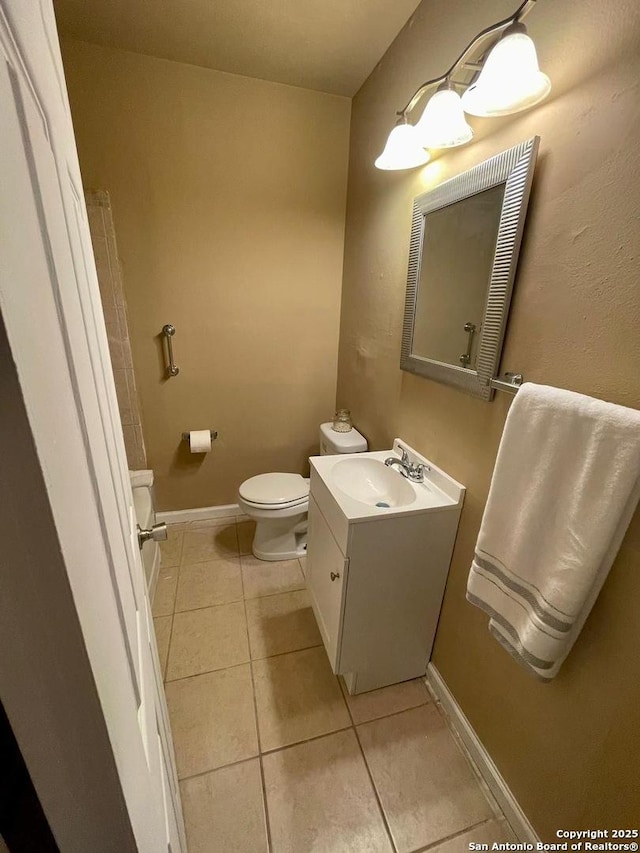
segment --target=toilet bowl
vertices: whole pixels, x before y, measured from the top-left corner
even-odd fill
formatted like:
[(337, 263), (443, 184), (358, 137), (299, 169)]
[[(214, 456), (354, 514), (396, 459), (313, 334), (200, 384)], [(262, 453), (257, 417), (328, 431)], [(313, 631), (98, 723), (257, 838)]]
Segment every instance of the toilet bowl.
[[(256, 558), (267, 561), (291, 560), (306, 555), (309, 494), (309, 480), (298, 474), (276, 472), (256, 475), (243, 482), (239, 489), (238, 502), (242, 511), (257, 523), (251, 550)], [(345, 433), (333, 432), (331, 422), (320, 426), (320, 455), (363, 452), (367, 450), (367, 440), (354, 428)]]
[(309, 480), (297, 474), (276, 472), (257, 475), (247, 480), (239, 487), (239, 504), (244, 513), (257, 522), (252, 548), (253, 554), (259, 559), (270, 561), (294, 559), (306, 555), (307, 535), (307, 518), (309, 498)]

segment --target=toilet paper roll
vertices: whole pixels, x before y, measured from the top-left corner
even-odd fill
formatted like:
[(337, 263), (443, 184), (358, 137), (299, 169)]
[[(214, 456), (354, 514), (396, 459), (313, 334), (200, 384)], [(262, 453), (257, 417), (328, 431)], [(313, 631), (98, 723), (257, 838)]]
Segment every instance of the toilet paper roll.
[(211, 432), (208, 430), (193, 430), (189, 432), (190, 453), (205, 453), (211, 451)]

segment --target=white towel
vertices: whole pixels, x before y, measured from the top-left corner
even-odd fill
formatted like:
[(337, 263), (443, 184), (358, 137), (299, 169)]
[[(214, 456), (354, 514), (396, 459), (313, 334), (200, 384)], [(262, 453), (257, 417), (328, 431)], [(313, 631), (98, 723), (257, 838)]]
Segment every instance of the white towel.
[(520, 388), (508, 414), (498, 454), (467, 587), (467, 599), (489, 613), (491, 634), (525, 667), (546, 682), (554, 678), (584, 624), (614, 560), (640, 496), (640, 412), (568, 391), (527, 383)]

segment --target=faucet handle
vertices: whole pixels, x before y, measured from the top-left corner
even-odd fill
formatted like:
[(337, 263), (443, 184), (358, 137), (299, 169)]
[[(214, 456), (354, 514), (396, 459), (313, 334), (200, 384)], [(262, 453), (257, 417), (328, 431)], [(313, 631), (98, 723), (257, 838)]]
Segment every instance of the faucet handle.
[(409, 455), (406, 449), (400, 447), (401, 453), (401, 461), (406, 464), (410, 463), (409, 462)]

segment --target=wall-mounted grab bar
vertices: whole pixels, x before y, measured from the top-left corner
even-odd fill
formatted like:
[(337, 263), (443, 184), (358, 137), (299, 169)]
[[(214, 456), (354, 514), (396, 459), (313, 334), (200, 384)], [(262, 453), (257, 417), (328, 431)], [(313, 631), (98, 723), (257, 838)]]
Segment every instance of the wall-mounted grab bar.
[(172, 338), (175, 334), (176, 330), (174, 326), (170, 324), (166, 324), (162, 329), (162, 332), (166, 339), (167, 345), (167, 353), (168, 359), (167, 370), (168, 376), (172, 377), (179, 375), (179, 367), (175, 364), (174, 359), (172, 343)]
[(460, 363), (465, 367), (469, 366), (471, 359), (471, 353), (474, 334), (476, 330), (476, 324), (470, 321), (465, 323), (464, 330), (468, 335), (467, 350), (459, 358)]

